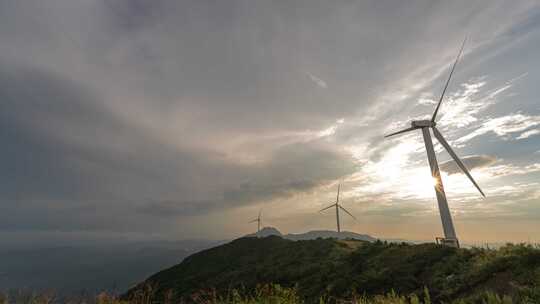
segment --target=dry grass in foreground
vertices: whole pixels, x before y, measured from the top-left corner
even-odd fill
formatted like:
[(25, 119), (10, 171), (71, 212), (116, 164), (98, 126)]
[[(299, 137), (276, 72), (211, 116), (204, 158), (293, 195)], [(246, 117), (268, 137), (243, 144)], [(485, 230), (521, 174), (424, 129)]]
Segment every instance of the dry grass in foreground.
[[(193, 294), (191, 299), (178, 302), (173, 300), (173, 294), (161, 302), (152, 301), (152, 289), (148, 288), (145, 293), (141, 293), (129, 300), (122, 300), (117, 297), (102, 293), (94, 297), (82, 298), (84, 297), (62, 298), (56, 297), (54, 293), (47, 292), (38, 294), (23, 292), (15, 292), (8, 295), (0, 293), (0, 304), (107, 304), (181, 304), (185, 303), (208, 304), (302, 304), (306, 303), (298, 294), (296, 288), (284, 288), (276, 284), (259, 285), (252, 292), (244, 292), (234, 289), (224, 296), (220, 296), (213, 290), (201, 291)], [(394, 292), (383, 295), (370, 296), (356, 295), (349, 299), (339, 299), (323, 295), (318, 301), (319, 304), (341, 303), (360, 304), (435, 304), (431, 299), (427, 287), (421, 296), (413, 295), (400, 295)], [(518, 302), (513, 301), (511, 297), (498, 295), (491, 292), (486, 292), (472, 298), (455, 300), (449, 303), (458, 304), (536, 304), (538, 298), (533, 295), (529, 298), (526, 297)]]

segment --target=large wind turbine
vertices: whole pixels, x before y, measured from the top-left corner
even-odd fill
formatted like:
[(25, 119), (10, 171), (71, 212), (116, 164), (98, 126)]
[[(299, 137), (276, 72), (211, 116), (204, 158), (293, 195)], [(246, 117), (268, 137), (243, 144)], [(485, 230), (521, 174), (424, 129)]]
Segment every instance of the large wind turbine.
[(337, 232), (340, 233), (341, 231), (340, 226), (340, 222), (339, 211), (340, 209), (347, 213), (349, 215), (354, 219), (356, 220), (356, 219), (352, 214), (339, 204), (340, 186), (340, 184), (338, 184), (338, 188), (336, 201), (331, 205), (327, 207), (320, 210), (319, 212), (320, 212), (324, 211), (333, 207), (335, 207), (336, 212), (337, 228)]
[(260, 232), (261, 222), (261, 214), (262, 210), (260, 210), (257, 218), (249, 222), (250, 223), (258, 222), (257, 223), (257, 232)]
[(459, 247), (459, 242), (454, 227), (448, 205), (433, 145), (429, 129), (431, 129), (434, 135), (451, 156), (457, 164), (484, 197), (485, 195), (470, 174), (466, 167), (453, 150), (436, 127), (436, 122), (437, 114), (455, 68), (463, 51), (466, 39), (465, 39), (458, 54), (453, 65), (447, 81), (432, 117), (431, 120), (411, 121), (411, 127), (385, 136), (388, 137), (399, 134), (418, 129), (422, 130), (424, 140), (431, 172), (435, 182), (435, 190), (444, 233), (444, 238), (436, 238), (443, 244), (456, 247)]

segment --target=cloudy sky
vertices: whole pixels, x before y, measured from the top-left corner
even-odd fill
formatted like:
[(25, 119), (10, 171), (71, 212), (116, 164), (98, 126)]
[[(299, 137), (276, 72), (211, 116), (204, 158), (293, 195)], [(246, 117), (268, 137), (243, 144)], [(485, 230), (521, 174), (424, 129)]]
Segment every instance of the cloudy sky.
[(343, 205), (356, 215), (359, 221), (343, 218), (344, 229), (384, 237), (430, 240), (442, 233), (423, 142), (420, 131), (385, 140), (383, 134), (408, 126), (409, 120), (430, 117), (462, 40), (469, 37), (440, 113), (439, 128), (465, 162), (488, 197), (483, 199), (438, 143), (435, 147), (458, 235), (463, 242), (540, 240), (540, 101), (538, 95), (540, 79), (540, 8), (536, 1), (340, 1), (306, 0), (284, 1), (242, 0), (221, 1), (199, 0), (32, 0), (18, 1), (0, 0), (0, 189), (0, 240), (58, 242), (64, 240), (230, 238), (252, 232), (256, 227), (248, 223), (262, 207), (264, 224), (291, 233), (317, 229), (335, 229), (334, 214), (316, 212), (334, 199), (338, 181), (343, 181)]

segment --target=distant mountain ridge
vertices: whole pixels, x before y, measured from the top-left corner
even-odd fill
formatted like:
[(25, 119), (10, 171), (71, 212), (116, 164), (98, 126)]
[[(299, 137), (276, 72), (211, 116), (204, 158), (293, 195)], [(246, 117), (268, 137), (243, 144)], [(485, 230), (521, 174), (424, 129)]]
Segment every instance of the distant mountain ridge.
[(314, 240), (318, 238), (324, 238), (322, 239), (330, 238), (341, 239), (339, 240), (350, 239), (359, 240), (372, 242), (378, 240), (370, 235), (364, 234), (359, 234), (354, 232), (344, 231), (339, 233), (335, 231), (325, 230), (317, 230), (309, 231), (305, 233), (293, 234), (288, 234), (284, 235), (277, 229), (273, 227), (265, 227), (256, 233), (246, 235), (246, 237), (258, 237), (279, 236), (285, 239), (296, 241), (301, 240)]

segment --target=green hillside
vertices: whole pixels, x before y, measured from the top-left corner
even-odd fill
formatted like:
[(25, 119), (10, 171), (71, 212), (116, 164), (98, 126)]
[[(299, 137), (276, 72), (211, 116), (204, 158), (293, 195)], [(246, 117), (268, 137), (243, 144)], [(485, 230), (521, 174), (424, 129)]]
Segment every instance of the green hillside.
[(393, 292), (404, 295), (416, 294), (422, 295), (426, 286), (434, 303), (451, 302), (457, 299), (471, 299), (488, 291), (511, 297), (519, 302), (526, 298), (535, 299), (532, 303), (540, 303), (540, 250), (531, 246), (517, 245), (508, 245), (497, 250), (477, 249), (457, 249), (430, 244), (413, 245), (405, 244), (389, 244), (381, 242), (343, 241), (328, 239), (292, 241), (273, 236), (265, 238), (241, 238), (230, 243), (194, 254), (175, 266), (157, 273), (127, 293), (124, 298), (132, 298), (151, 289), (152, 297), (159, 300), (169, 297), (186, 300), (192, 299), (192, 295), (204, 290), (215, 290), (218, 295), (227, 295), (234, 289), (247, 293), (256, 289), (257, 285), (272, 283), (285, 287), (294, 287), (299, 297), (309, 302), (317, 302), (321, 296), (331, 299), (350, 299), (360, 295), (368, 296)]

